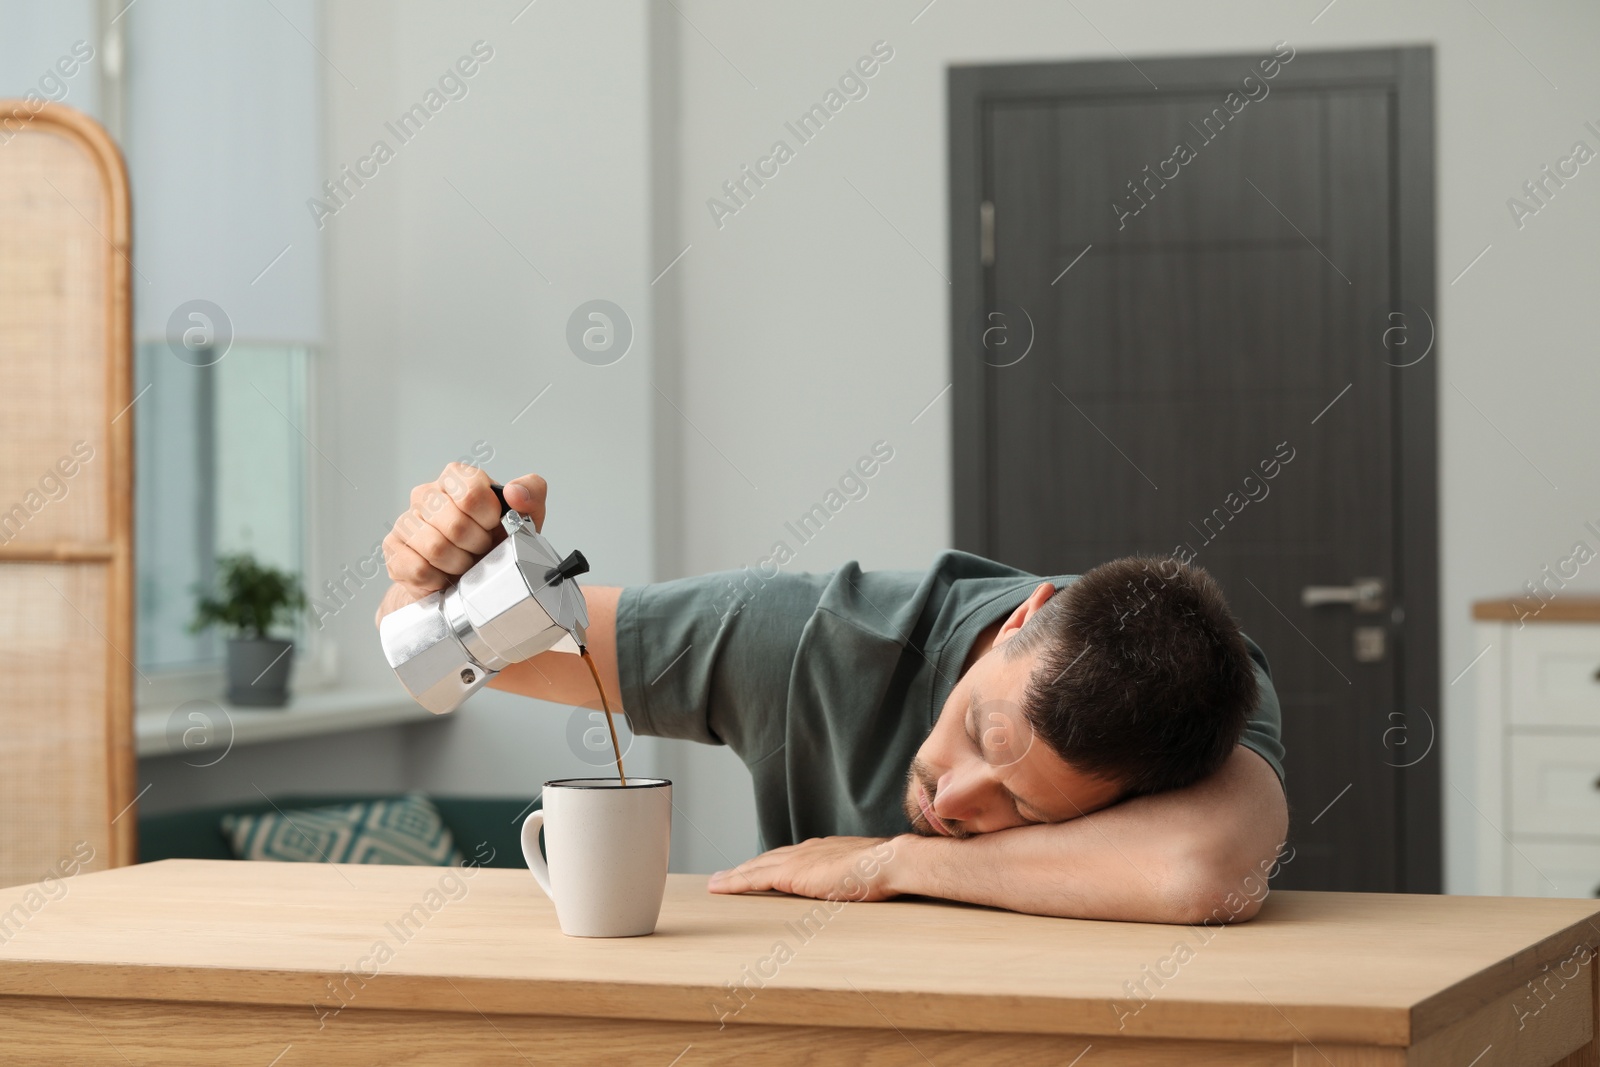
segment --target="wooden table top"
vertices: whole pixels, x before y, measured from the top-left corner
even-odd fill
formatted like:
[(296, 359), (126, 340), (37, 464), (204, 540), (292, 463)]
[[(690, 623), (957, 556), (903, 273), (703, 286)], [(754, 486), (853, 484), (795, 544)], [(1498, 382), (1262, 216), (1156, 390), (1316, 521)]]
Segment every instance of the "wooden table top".
[[(671, 875), (657, 935), (634, 939), (578, 940), (559, 933), (552, 906), (525, 870), (478, 869), (466, 877), (444, 868), (172, 860), (0, 890), (0, 995), (21, 995), (336, 1006), (327, 983), (359, 970), (369, 976), (350, 1006), (714, 1022), (747, 973), (775, 971), (733, 1021), (871, 1027), (1383, 1044), (1409, 1045), (1600, 940), (1600, 901), (1276, 892), (1251, 923), (1222, 929), (1055, 919), (934, 901), (849, 902), (831, 914), (824, 903), (781, 895), (709, 895), (702, 876)], [(1154, 995), (1120, 1030), (1118, 1010), (1140, 1006), (1124, 984), (1143, 980)], [(393, 954), (380, 963), (373, 954), (380, 942)], [(779, 941), (793, 957), (776, 965)], [(1147, 973), (1167, 974), (1158, 990)]]

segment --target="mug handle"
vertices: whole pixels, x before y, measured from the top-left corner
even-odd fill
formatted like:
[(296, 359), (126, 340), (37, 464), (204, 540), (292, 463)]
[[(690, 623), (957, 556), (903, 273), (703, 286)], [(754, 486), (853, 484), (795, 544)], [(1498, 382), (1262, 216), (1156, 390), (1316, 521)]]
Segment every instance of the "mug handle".
[(544, 810), (534, 810), (528, 815), (522, 825), (520, 838), (522, 850), (526, 864), (543, 891), (553, 900), (553, 895), (547, 863), (539, 848), (539, 833), (544, 823)]

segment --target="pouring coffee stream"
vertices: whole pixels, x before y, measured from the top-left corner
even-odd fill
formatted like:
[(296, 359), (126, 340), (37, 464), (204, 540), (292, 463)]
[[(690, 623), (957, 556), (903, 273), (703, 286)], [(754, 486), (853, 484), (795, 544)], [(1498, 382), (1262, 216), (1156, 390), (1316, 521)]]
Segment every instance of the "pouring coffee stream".
[(601, 703), (612, 745), (620, 784), (626, 787), (627, 781), (624, 771), (620, 746), (611, 712), (595, 661), (585, 646), (580, 651), (580, 655), (588, 667), (595, 684)]
[(507, 537), (467, 570), (455, 584), (387, 614), (380, 622), (380, 636), (388, 662), (413, 698), (436, 715), (451, 712), (507, 666), (550, 650), (577, 654), (584, 660), (595, 683), (611, 739), (620, 783), (625, 785), (620, 745), (598, 669), (586, 645), (587, 607), (576, 577), (590, 570), (582, 552), (574, 550), (563, 559), (535, 528), (530, 518), (509, 507), (501, 484), (493, 484)]

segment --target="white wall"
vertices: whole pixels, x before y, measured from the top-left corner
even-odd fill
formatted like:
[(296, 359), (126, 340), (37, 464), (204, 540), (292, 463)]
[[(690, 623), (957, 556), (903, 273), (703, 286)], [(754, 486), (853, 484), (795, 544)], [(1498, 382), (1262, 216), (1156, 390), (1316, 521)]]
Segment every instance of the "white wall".
[(283, 191), (319, 181), (318, 135), (324, 69), (302, 33), (317, 34), (316, 0), (275, 0), (275, 5), (220, 5), (199, 0), (146, 0), (124, 13), (127, 100), (121, 142), (127, 159), (136, 226), (137, 273), (133, 282), (136, 342), (165, 336), (169, 317), (179, 305), (200, 297), (223, 308), (239, 341), (321, 343), (324, 286), (318, 237), (300, 203)]
[[(638, 3), (532, 8), (512, 26), (518, 5), (344, 3), (328, 6), (327, 51), (360, 89), (330, 79), (329, 170), (364, 155), (376, 138), (396, 142), (384, 126), (425, 94), (445, 70), (481, 40), (495, 53), (468, 82), (470, 94), (447, 105), (325, 225), (334, 313), (320, 430), (356, 486), (326, 477), (323, 501), (337, 521), (329, 563), (366, 554), (415, 485), (485, 439), (496, 451), (490, 469), (505, 479), (535, 469), (552, 483), (547, 534), (561, 548), (584, 547), (599, 583), (637, 582), (649, 577), (651, 553), (649, 477), (651, 335), (644, 25)], [(576, 359), (564, 341), (568, 315), (591, 298), (609, 298), (630, 312), (636, 328), (632, 349), (619, 363), (595, 368)], [(343, 632), (353, 673), (385, 676), (369, 613)]]
[[(99, 45), (94, 0), (53, 0), (49, 5), (25, 0), (0, 0), (0, 24), (6, 28), (0, 35), (0, 98), (26, 98), (30, 93), (74, 107), (102, 121)], [(56, 68), (57, 61), (71, 57), (73, 46), (82, 41), (95, 50), (95, 57), (64, 79)], [(75, 65), (68, 61), (67, 70)]]
[[(1600, 148), (1582, 121), (1600, 120), (1599, 7), (1581, 0), (1541, 4), (1334, 4), (1238, 0), (1200, 5), (1178, 0), (1134, 4), (1018, 2), (1002, 5), (904, 0), (886, 6), (828, 2), (786, 7), (680, 0), (682, 14), (716, 44), (685, 31), (680, 49), (682, 124), (679, 223), (693, 250), (680, 265), (683, 412), (760, 487), (753, 488), (693, 430), (680, 425), (686, 496), (681, 565), (688, 572), (743, 565), (764, 553), (781, 521), (808, 503), (875, 437), (888, 437), (898, 452), (865, 501), (846, 509), (795, 565), (818, 570), (855, 557), (872, 566), (920, 566), (951, 539), (949, 397), (911, 426), (909, 421), (948, 381), (948, 287), (923, 257), (943, 271), (948, 260), (945, 68), (954, 63), (1265, 51), (1280, 38), (1303, 50), (1432, 42), (1436, 46), (1443, 611), (1443, 679), (1447, 684), (1474, 656), (1468, 606), (1474, 598), (1511, 593), (1570, 550), (1585, 520), (1600, 517), (1599, 425), (1600, 361), (1594, 360), (1594, 251), (1600, 231), (1600, 168), (1588, 168), (1519, 233), (1504, 201), (1581, 137)], [(704, 201), (783, 133), (782, 124), (818, 98), (848, 64), (881, 38), (896, 50), (863, 101), (853, 102), (718, 231)], [(1444, 759), (1447, 780), (1470, 794), (1472, 674), (1446, 689)], [(1470, 882), (1472, 813), (1446, 785), (1448, 884), (1459, 889)], [(1494, 248), (1454, 286), (1449, 283), (1489, 243)], [(1581, 585), (1600, 588), (1598, 568)]]
[[(323, 574), (366, 556), (418, 484), (483, 440), (495, 450), (488, 468), (502, 479), (537, 471), (551, 483), (546, 534), (561, 551), (583, 548), (599, 584), (633, 584), (651, 579), (653, 542), (651, 478), (652, 269), (646, 22), (642, 0), (586, 5), (534, 5), (517, 17), (524, 3), (342, 3), (325, 5), (328, 74), (328, 170), (354, 163), (382, 138), (396, 154), (324, 224), (331, 288), (331, 344), (320, 385), (319, 442), (355, 485), (322, 471)], [(485, 690), (446, 724), (410, 731), (408, 781), (438, 793), (532, 796), (546, 778), (596, 771), (569, 749), (569, 710)], [(564, 339), (568, 317), (579, 304), (597, 297), (620, 304), (635, 325), (632, 347), (620, 361), (600, 368), (577, 360)], [(375, 582), (331, 622), (347, 679), (389, 680), (371, 620), (383, 585)], [(480, 40), (494, 54), (467, 80), (467, 96), (448, 102), (404, 145), (386, 128)], [(643, 738), (631, 750), (630, 771), (649, 774), (660, 760)]]

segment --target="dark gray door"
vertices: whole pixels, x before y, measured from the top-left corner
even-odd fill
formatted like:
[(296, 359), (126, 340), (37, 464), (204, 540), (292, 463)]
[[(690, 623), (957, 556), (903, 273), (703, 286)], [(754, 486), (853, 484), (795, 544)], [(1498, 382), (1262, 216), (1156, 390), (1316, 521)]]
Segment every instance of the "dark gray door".
[(1172, 555), (1206, 566), (1223, 584), (1244, 627), (1267, 651), (1282, 704), (1294, 854), (1278, 885), (1332, 890), (1438, 890), (1435, 566), (1430, 551), (1405, 555), (1417, 536), (1433, 546), (1432, 376), (1431, 267), (1402, 261), (1406, 211), (1432, 212), (1415, 198), (1398, 116), (1407, 66), (1427, 61), (1418, 51), (1292, 57), (1267, 49), (1258, 57), (972, 69), (952, 74), (952, 108), (971, 122), (952, 143), (955, 158), (953, 251), (974, 261), (955, 265), (958, 544), (1037, 572), (1075, 572), (1130, 552)]

